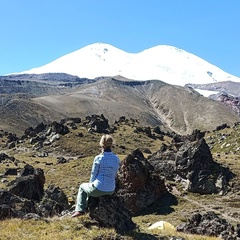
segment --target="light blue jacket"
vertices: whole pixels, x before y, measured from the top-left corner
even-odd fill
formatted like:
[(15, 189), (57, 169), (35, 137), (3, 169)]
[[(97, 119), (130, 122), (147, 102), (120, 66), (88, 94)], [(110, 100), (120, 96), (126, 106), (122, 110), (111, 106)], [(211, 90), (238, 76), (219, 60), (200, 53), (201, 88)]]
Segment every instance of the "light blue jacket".
[(120, 165), (120, 161), (117, 155), (116, 155), (112, 152), (107, 151), (100, 154), (95, 157), (94, 160), (92, 167), (90, 182), (95, 186), (98, 190), (106, 192), (111, 192), (115, 190), (115, 182), (116, 174), (118, 170)]

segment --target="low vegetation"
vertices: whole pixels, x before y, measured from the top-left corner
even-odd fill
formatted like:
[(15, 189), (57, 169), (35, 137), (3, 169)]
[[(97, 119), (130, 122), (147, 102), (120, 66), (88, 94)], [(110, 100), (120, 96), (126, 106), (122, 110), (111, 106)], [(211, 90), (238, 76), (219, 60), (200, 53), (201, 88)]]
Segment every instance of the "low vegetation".
[[(74, 219), (69, 216), (60, 216), (49, 219), (39, 220), (29, 220), (9, 219), (0, 222), (0, 239), (37, 239), (41, 240), (56, 239), (163, 239), (164, 236), (180, 236), (187, 240), (213, 240), (218, 238), (204, 236), (190, 235), (178, 232), (174, 229), (170, 228), (149, 230), (149, 226), (158, 221), (164, 221), (168, 222), (175, 227), (179, 224), (187, 221), (193, 213), (209, 210), (214, 211), (235, 226), (240, 220), (239, 207), (240, 197), (239, 193), (240, 185), (240, 171), (239, 167), (240, 151), (240, 142), (238, 142), (240, 131), (240, 126), (233, 128), (227, 128), (213, 132), (208, 132), (205, 137), (211, 149), (214, 159), (220, 163), (230, 168), (236, 175), (231, 184), (232, 189), (229, 193), (223, 196), (217, 195), (202, 195), (184, 192), (180, 184), (173, 182), (167, 182), (166, 184), (171, 186), (171, 193), (175, 196), (177, 201), (173, 201), (170, 205), (168, 209), (164, 209), (163, 201), (171, 201), (167, 198), (156, 203), (144, 213), (139, 216), (133, 217), (133, 221), (137, 224), (138, 228), (134, 231), (128, 232), (121, 236), (113, 229), (102, 228), (87, 215)], [(76, 129), (71, 129), (70, 133), (66, 134), (56, 141), (50, 146), (46, 146), (41, 151), (48, 152), (47, 156), (43, 157), (39, 155), (39, 150), (35, 149), (33, 145), (19, 142), (15, 148), (9, 149), (5, 148), (6, 139), (0, 137), (0, 150), (20, 161), (17, 167), (20, 169), (27, 163), (37, 168), (43, 168), (46, 179), (45, 185), (46, 189), (49, 185), (55, 185), (60, 187), (68, 197), (70, 206), (74, 205), (79, 184), (89, 179), (92, 162), (94, 157), (99, 151), (98, 141), (99, 141), (101, 134), (96, 132), (90, 133), (82, 124), (78, 124)], [(134, 121), (118, 123), (112, 135), (115, 139), (114, 151), (122, 159), (133, 150), (139, 148), (146, 156), (160, 149), (162, 144), (171, 144), (171, 138), (167, 136), (162, 137), (156, 133), (151, 138), (145, 132), (137, 131), (138, 123)], [(3, 175), (6, 170), (14, 166), (12, 162), (4, 162), (0, 163), (0, 174)], [(1, 176), (0, 188), (7, 188), (6, 182), (10, 181), (15, 177), (11, 176)], [(61, 164), (57, 163), (58, 157), (64, 157), (67, 161)]]

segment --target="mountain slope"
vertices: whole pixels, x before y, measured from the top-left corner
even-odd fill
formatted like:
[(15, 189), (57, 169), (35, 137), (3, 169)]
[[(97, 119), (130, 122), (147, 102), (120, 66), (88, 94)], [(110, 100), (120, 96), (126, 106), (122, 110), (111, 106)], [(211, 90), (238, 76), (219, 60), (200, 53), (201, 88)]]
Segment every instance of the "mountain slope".
[(240, 82), (240, 78), (234, 76), (225, 72), (219, 68), (196, 56), (181, 49), (165, 45), (161, 45), (147, 49), (139, 53), (128, 53), (121, 50), (108, 44), (99, 43), (95, 43), (61, 57), (41, 67), (31, 69), (22, 73), (36, 73), (34, 74), (61, 72), (73, 75), (76, 75), (81, 78), (85, 77), (90, 79), (103, 76), (112, 76), (121, 75), (127, 78), (137, 80), (145, 80), (158, 79), (170, 84), (183, 86), (188, 83), (199, 84), (209, 83), (221, 81), (231, 81)]
[(212, 83), (206, 84), (188, 84), (188, 86), (193, 88), (196, 89), (206, 90), (210, 91), (214, 91), (219, 93), (223, 93), (223, 94), (227, 93), (233, 96), (234, 97), (240, 97), (240, 84), (239, 82), (225, 81), (223, 82)]
[(138, 119), (142, 125), (159, 126), (164, 130), (168, 130), (183, 134), (189, 133), (196, 128), (202, 130), (211, 130), (222, 124), (226, 123), (230, 125), (239, 121), (238, 117), (232, 113), (225, 107), (215, 101), (205, 98), (191, 88), (171, 85), (165, 83), (157, 80), (145, 81), (133, 81), (119, 76), (114, 78), (102, 78), (93, 83), (83, 84), (56, 95), (51, 95), (41, 96), (29, 99), (17, 96), (15, 96), (0, 106), (1, 116), (1, 123), (0, 127), (4, 126), (5, 129), (15, 130), (19, 132), (30, 126), (34, 126), (39, 122), (59, 121), (61, 118), (78, 117), (83, 118), (89, 115), (96, 114), (103, 114), (112, 122), (122, 117)]

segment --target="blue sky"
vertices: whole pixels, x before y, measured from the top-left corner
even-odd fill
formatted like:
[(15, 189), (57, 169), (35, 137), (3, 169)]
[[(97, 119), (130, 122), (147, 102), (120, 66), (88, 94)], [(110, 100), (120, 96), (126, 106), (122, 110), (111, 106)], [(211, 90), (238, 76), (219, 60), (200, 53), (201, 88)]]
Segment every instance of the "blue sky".
[(44, 65), (62, 56), (93, 43), (100, 42), (110, 44), (127, 52), (136, 53), (161, 44), (174, 46), (185, 50), (198, 56), (219, 67), (225, 71), (234, 75), (240, 77), (240, 0), (234, 0), (123, 0), (119, 1), (113, 0), (40, 0), (0, 0), (0, 75), (27, 70)]

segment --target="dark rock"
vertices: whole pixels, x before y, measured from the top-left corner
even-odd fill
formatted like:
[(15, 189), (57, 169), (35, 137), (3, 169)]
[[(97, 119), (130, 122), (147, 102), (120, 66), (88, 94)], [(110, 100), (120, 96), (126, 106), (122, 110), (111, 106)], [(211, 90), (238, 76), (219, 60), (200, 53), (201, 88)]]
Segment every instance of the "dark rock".
[(9, 160), (13, 162), (15, 161), (15, 158), (7, 155), (8, 154), (2, 153), (0, 153), (0, 162), (1, 162), (5, 160)]
[(230, 128), (229, 127), (226, 123), (224, 124), (223, 124), (219, 126), (216, 127), (216, 131), (222, 130), (226, 128)]
[(126, 118), (125, 116), (121, 116), (121, 118), (120, 116), (118, 122), (125, 122)]
[(57, 164), (62, 164), (67, 162), (67, 160), (63, 157), (57, 157)]
[(109, 126), (110, 128), (108, 121), (104, 116), (102, 113), (100, 116), (98, 115), (87, 116), (86, 119), (85, 125), (89, 128), (89, 131), (94, 131), (100, 133), (105, 133), (105, 134), (109, 133)]
[(22, 138), (23, 139), (25, 139), (31, 136), (30, 143), (34, 144), (35, 143), (40, 142), (42, 143), (52, 132), (63, 135), (64, 135), (70, 132), (69, 131), (68, 127), (63, 124), (64, 123), (59, 123), (55, 121), (48, 125), (47, 125), (43, 123), (38, 124), (34, 129), (31, 127), (26, 129)]
[(17, 175), (17, 169), (15, 168), (10, 168), (6, 170), (4, 174), (5, 176), (10, 175)]
[(48, 187), (44, 193), (44, 195), (40, 203), (37, 204), (38, 213), (42, 216), (47, 217), (52, 217), (55, 215), (60, 215), (62, 211), (69, 209), (68, 200), (64, 192), (58, 187), (52, 185)]
[(233, 178), (234, 174), (227, 168), (222, 166), (213, 160), (209, 147), (204, 138), (204, 133), (196, 130), (192, 135), (186, 136), (174, 136), (172, 145), (168, 146), (164, 145), (159, 151), (155, 153), (149, 158), (149, 162), (154, 166), (155, 171), (164, 176), (169, 180), (182, 179), (184, 183), (189, 183), (184, 187), (189, 191), (204, 194), (220, 193), (223, 194), (227, 192), (229, 188), (228, 184), (229, 180)]
[(25, 128), (24, 135), (22, 138), (24, 138), (28, 136), (33, 137), (37, 136), (36, 135), (36, 133), (32, 127), (30, 127), (26, 129)]
[(31, 200), (39, 201), (42, 197), (43, 196), (44, 188), (45, 178), (43, 170), (39, 168), (35, 169), (31, 166), (29, 165), (25, 165), (24, 169), (21, 170), (18, 177), (13, 181), (9, 183), (10, 187), (9, 192), (18, 196), (24, 198)]
[(238, 237), (240, 238), (240, 224), (237, 224), (237, 230), (236, 228), (237, 236)]
[(114, 194), (110, 196), (104, 196), (97, 198), (90, 197), (88, 203), (89, 213), (90, 217), (91, 217), (97, 221), (103, 227), (107, 227), (116, 229), (117, 232), (122, 232), (120, 233), (127, 231), (132, 230), (136, 227), (134, 222), (133, 222), (131, 218), (131, 214), (125, 207), (121, 199)]
[(40, 123), (35, 127), (34, 132), (37, 134), (44, 131), (46, 129), (47, 125), (42, 122)]
[[(44, 191), (45, 176), (42, 169), (34, 169), (31, 165), (26, 165), (21, 171), (18, 177), (13, 182), (9, 183), (10, 186), (9, 191), (0, 191), (0, 219), (4, 219), (13, 217), (22, 218), (28, 219), (32, 213), (36, 213), (40, 216), (49, 217), (56, 215), (60, 215), (62, 211), (69, 209), (68, 199), (64, 193), (60, 188), (54, 186), (50, 186)], [(25, 214), (30, 214), (29, 216)]]
[(83, 133), (81, 132), (76, 135), (79, 137), (84, 137)]
[(127, 156), (122, 162), (117, 177), (117, 183), (116, 192), (117, 196), (122, 199), (127, 209), (134, 215), (139, 213), (153, 203), (167, 192), (163, 179), (159, 175), (155, 173), (153, 167), (144, 157), (141, 151), (137, 149)]
[(74, 130), (78, 128), (77, 127), (74, 121), (73, 120), (69, 120), (64, 123), (69, 127)]
[(0, 220), (3, 220), (8, 218), (17, 217), (21, 217), (28, 213), (35, 213), (36, 211), (33, 201), (21, 198), (7, 191), (4, 191), (0, 190)]
[(8, 158), (8, 155), (4, 153), (0, 153), (0, 163), (3, 159), (4, 160)]
[(158, 134), (162, 134), (162, 133), (159, 126), (155, 126), (157, 127), (154, 127), (153, 132)]
[(16, 148), (16, 143), (15, 142), (11, 142), (7, 144), (7, 148), (10, 149), (14, 148), (15, 146)]
[(55, 121), (53, 123), (52, 122), (50, 126), (52, 130), (52, 132), (60, 133), (58, 134), (64, 135), (68, 133), (69, 133), (69, 131), (68, 127), (63, 124), (59, 123)]
[(150, 127), (146, 127), (143, 129), (146, 134), (148, 137), (152, 137), (151, 127), (150, 129)]
[(118, 147), (125, 150), (126, 148), (126, 146), (122, 145), (121, 145)]
[(7, 135), (8, 141), (7, 139), (7, 143), (15, 142), (19, 139), (18, 138), (15, 134), (10, 133)]
[(148, 148), (143, 148), (142, 151), (143, 152), (147, 154), (152, 154), (151, 150)]
[(211, 236), (220, 237), (223, 239), (238, 239), (234, 237), (236, 237), (236, 233), (233, 226), (224, 219), (223, 219), (218, 216), (213, 212), (208, 212), (204, 214), (194, 214), (191, 218), (188, 223), (177, 226), (177, 231), (194, 234), (204, 235)]

